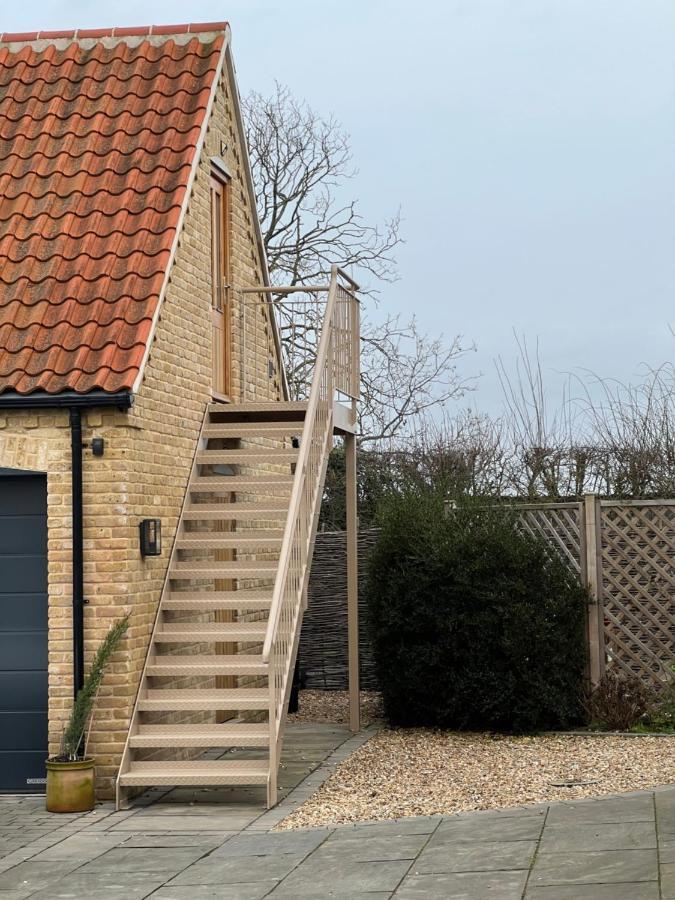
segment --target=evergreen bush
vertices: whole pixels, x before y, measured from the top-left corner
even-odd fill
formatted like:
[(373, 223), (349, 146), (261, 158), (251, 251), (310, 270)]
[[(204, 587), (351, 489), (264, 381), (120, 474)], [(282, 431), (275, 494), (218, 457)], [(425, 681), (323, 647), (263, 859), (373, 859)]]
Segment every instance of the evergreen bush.
[(441, 493), (422, 489), (387, 498), (378, 512), (379, 538), (369, 560), (367, 588), (370, 627), (386, 716), (393, 725), (510, 731), (523, 731), (570, 726), (581, 719), (585, 657), (585, 619), (588, 596), (564, 561), (545, 542), (518, 532), (512, 513), (465, 503), (450, 510)]

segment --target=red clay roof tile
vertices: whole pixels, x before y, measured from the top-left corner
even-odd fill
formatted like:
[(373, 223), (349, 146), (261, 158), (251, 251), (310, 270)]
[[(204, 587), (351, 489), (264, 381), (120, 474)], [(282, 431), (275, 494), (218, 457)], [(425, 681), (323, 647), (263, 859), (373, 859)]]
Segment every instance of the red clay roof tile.
[[(0, 38), (0, 392), (121, 391), (132, 387), (142, 364), (167, 266), (227, 25), (221, 23), (67, 32), (4, 33)], [(97, 42), (102, 38), (121, 38), (112, 45)]]

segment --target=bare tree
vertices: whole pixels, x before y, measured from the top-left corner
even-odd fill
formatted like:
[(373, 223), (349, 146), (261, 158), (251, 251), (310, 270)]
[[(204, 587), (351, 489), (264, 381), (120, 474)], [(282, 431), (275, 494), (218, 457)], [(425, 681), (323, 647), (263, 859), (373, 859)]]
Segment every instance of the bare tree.
[(256, 201), (270, 271), (275, 282), (292, 285), (307, 284), (321, 279), (334, 263), (366, 272), (379, 281), (395, 279), (396, 269), (393, 252), (400, 243), (400, 213), (396, 213), (379, 225), (368, 224), (359, 213), (356, 199), (344, 200), (347, 184), (356, 175), (348, 136), (334, 117), (322, 118), (304, 102), (297, 101), (286, 87), (277, 83), (273, 94), (267, 98), (254, 91), (243, 99), (247, 139), (255, 181)]
[(447, 345), (442, 337), (432, 338), (419, 331), (414, 316), (408, 324), (402, 324), (399, 316), (392, 316), (377, 324), (367, 322), (363, 333), (360, 421), (361, 444), (399, 441), (417, 427), (431, 412), (460, 397), (474, 386), (475, 379), (463, 377), (458, 371), (457, 362), (474, 347), (465, 347), (458, 336)]
[[(370, 282), (363, 294), (375, 295), (379, 284), (397, 279), (394, 253), (401, 241), (399, 212), (375, 226), (363, 219), (356, 200), (346, 198), (350, 180), (356, 175), (348, 136), (334, 118), (322, 118), (305, 103), (297, 101), (286, 87), (277, 84), (270, 98), (252, 91), (243, 102), (258, 210), (272, 283), (300, 286), (324, 281), (332, 264), (338, 264)], [(467, 350), (458, 337), (447, 343), (440, 337), (431, 337), (421, 332), (414, 318), (407, 323), (394, 316), (375, 321), (364, 309), (362, 319), (362, 369), (361, 442), (374, 443), (396, 439), (428, 412), (463, 394), (472, 384), (457, 372), (457, 363)], [(299, 400), (307, 396), (322, 319), (322, 302), (310, 293), (302, 298), (276, 297), (274, 303), (280, 325), (286, 372), (292, 397)]]

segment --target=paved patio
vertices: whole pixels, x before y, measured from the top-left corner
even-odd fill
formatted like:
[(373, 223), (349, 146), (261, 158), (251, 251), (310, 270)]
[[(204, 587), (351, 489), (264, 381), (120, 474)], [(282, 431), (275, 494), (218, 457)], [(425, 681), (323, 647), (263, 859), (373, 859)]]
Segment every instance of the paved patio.
[(0, 801), (0, 900), (87, 898), (91, 900), (203, 900), (209, 898), (252, 900), (265, 897), (312, 898), (446, 898), (468, 900), (675, 900), (675, 787), (617, 797), (500, 811), (491, 811), (300, 831), (271, 832), (275, 824), (316, 787), (363, 736), (352, 738), (340, 726), (295, 726), (289, 730), (285, 768), (282, 775), (285, 797), (280, 806), (266, 813), (259, 798), (239, 791), (224, 807), (222, 791), (152, 794), (131, 810), (116, 813), (111, 804), (101, 804), (94, 812), (78, 816), (46, 815), (42, 797), (3, 797)]

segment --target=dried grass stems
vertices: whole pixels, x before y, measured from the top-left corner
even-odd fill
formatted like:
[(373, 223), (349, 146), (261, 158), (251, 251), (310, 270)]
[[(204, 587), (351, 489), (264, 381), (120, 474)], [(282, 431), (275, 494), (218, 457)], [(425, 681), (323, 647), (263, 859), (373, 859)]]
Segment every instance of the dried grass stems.
[[(513, 736), (433, 731), (384, 729), (351, 755), (312, 797), (281, 823), (279, 829), (286, 829), (434, 814), (451, 814), (463, 811), (512, 807), (541, 802), (576, 799), (646, 789), (672, 781), (675, 768), (675, 737), (567, 735)], [(571, 787), (553, 786), (570, 781), (588, 783)]]

